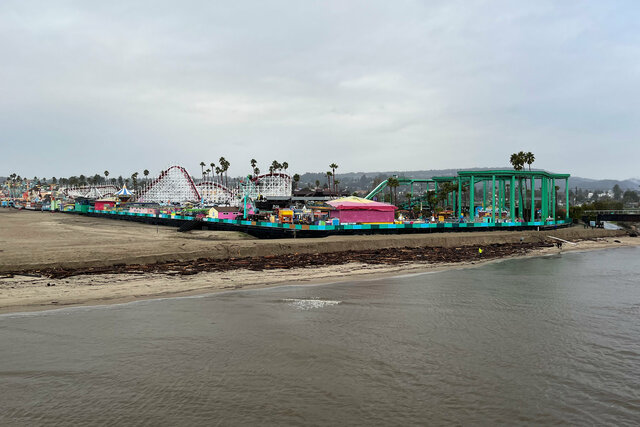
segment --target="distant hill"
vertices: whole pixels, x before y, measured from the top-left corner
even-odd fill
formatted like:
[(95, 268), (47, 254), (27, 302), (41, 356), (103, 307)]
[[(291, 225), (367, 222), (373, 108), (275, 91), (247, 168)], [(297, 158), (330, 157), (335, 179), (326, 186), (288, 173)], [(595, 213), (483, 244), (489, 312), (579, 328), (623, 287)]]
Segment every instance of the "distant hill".
[(577, 177), (572, 177), (569, 179), (571, 188), (577, 187), (583, 189), (602, 191), (612, 189), (617, 183), (623, 191), (630, 189), (636, 191), (640, 190), (640, 179), (614, 180), (609, 179), (599, 180)]

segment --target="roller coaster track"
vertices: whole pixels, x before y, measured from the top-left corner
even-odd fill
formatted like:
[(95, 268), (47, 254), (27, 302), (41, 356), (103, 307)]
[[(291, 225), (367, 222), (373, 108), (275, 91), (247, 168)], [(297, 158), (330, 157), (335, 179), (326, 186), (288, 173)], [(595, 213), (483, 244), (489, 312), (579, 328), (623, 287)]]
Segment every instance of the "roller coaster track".
[(202, 181), (194, 185), (198, 190), (208, 188), (214, 188), (222, 191), (231, 195), (233, 194), (233, 191), (227, 187), (217, 182), (211, 181)]
[(429, 199), (428, 194), (422, 194), (422, 195), (414, 197), (412, 197), (410, 201), (405, 202), (399, 206), (399, 209), (403, 210), (407, 210), (411, 209), (411, 207), (418, 205), (422, 203), (423, 206), (427, 206), (431, 207), (431, 206), (428, 199)]
[(71, 187), (61, 188), (61, 191), (65, 194), (69, 196), (76, 197), (90, 197), (97, 198), (106, 196), (114, 194), (118, 190), (114, 185), (106, 184), (108, 185), (89, 186), (75, 187)]
[[(411, 185), (415, 183), (427, 183), (427, 184), (435, 182), (433, 179), (426, 179), (412, 178), (398, 177), (397, 180), (400, 185)], [(388, 179), (381, 183), (368, 194), (364, 198), (371, 200), (378, 194), (384, 190), (388, 185)]]
[(260, 175), (255, 178), (256, 188), (260, 195), (267, 197), (290, 197), (292, 192), (292, 178), (288, 174), (278, 173), (271, 173), (269, 174)]
[(206, 203), (231, 203), (236, 197), (237, 193), (225, 186), (215, 181), (203, 181), (196, 184), (196, 188), (197, 188), (201, 198)]
[(200, 194), (193, 180), (185, 168), (181, 166), (172, 166), (167, 169), (162, 171), (160, 175), (142, 189), (137, 196), (137, 200), (143, 202), (165, 202), (170, 201), (174, 202), (195, 201), (200, 200)]

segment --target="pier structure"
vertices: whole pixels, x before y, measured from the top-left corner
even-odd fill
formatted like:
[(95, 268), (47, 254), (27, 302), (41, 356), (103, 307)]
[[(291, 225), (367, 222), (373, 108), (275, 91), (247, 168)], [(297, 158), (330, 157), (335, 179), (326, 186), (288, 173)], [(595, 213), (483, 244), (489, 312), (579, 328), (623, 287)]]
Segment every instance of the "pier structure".
[(623, 209), (619, 210), (586, 210), (581, 220), (586, 223), (595, 218), (597, 223), (601, 223), (605, 221), (628, 222), (640, 222), (640, 209)]
[[(157, 178), (142, 185), (133, 197), (135, 202), (156, 204), (156, 206), (139, 206), (96, 204), (91, 198), (79, 198), (74, 205), (67, 203), (56, 208), (65, 212), (109, 218), (131, 220), (152, 224), (176, 226), (182, 231), (200, 228), (225, 231), (241, 231), (260, 238), (306, 237), (322, 237), (330, 235), (371, 234), (395, 234), (503, 230), (544, 230), (570, 226), (568, 187), (569, 174), (555, 174), (543, 171), (487, 170), (461, 171), (453, 176), (437, 176), (426, 179), (420, 178), (393, 177), (380, 183), (366, 198), (371, 200), (387, 187), (407, 186), (407, 206), (410, 210), (420, 204), (420, 211), (431, 210), (437, 218), (422, 217), (415, 220), (400, 217), (389, 222), (342, 222), (334, 217), (330, 222), (320, 218), (312, 223), (301, 221), (285, 221), (251, 214), (254, 202), (267, 196), (269, 202), (277, 201), (279, 197), (291, 202), (291, 178), (285, 174), (274, 173), (258, 176), (249, 176), (236, 182), (235, 192), (223, 186), (221, 182), (196, 182), (183, 167), (173, 166), (163, 171)], [(227, 218), (211, 217), (206, 209), (206, 200), (220, 201), (234, 198), (233, 206), (244, 207), (242, 217)], [(564, 179), (566, 214), (561, 218), (557, 215), (558, 185)], [(196, 209), (191, 205), (198, 203), (204, 204)], [(24, 209), (34, 208), (25, 204)]]

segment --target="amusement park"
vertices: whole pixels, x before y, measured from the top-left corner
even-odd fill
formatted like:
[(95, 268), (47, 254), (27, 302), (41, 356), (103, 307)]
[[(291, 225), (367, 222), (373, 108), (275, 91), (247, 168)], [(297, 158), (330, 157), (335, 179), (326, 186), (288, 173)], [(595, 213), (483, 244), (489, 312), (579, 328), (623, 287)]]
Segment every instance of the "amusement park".
[(239, 231), (262, 238), (297, 237), (322, 237), (335, 234), (392, 234), (505, 229), (532, 229), (564, 227), (569, 225), (569, 175), (521, 168), (486, 170), (458, 170), (456, 175), (425, 178), (389, 176), (365, 193), (340, 191), (336, 178), (328, 188), (306, 191), (296, 188), (300, 176), (288, 174), (286, 161), (282, 166), (275, 160), (268, 173), (261, 174), (252, 158), (252, 172), (246, 176), (228, 179), (225, 169), (217, 168), (215, 176), (203, 167), (201, 178), (194, 177), (184, 166), (169, 165), (156, 176), (137, 183), (137, 173), (133, 175), (133, 186), (119, 180), (96, 177), (89, 183), (80, 180), (80, 185), (70, 185), (69, 179), (59, 182), (35, 182), (10, 176), (1, 187), (0, 202), (2, 207), (32, 210), (53, 211), (179, 227), (180, 232), (194, 229)]

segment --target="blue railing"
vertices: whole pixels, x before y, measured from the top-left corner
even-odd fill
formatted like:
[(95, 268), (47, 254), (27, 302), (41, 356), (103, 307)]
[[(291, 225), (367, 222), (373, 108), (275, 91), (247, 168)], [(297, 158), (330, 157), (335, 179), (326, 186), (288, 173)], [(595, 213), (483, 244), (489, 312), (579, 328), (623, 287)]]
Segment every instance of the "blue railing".
[[(411, 223), (367, 224), (312, 225), (294, 224), (287, 224), (258, 221), (251, 221), (240, 219), (235, 220), (204, 217), (201, 221), (212, 223), (217, 223), (232, 224), (240, 226), (248, 226), (297, 230), (339, 231), (344, 230), (413, 229), (417, 229), (464, 228), (468, 229), (479, 228), (501, 228), (551, 226), (567, 225), (572, 223), (571, 219), (551, 221), (517, 222), (488, 223), (484, 222), (456, 223)], [(89, 209), (89, 213), (95, 214), (118, 215), (140, 217), (171, 219), (190, 221), (196, 219), (195, 217), (179, 215), (137, 213), (124, 211), (97, 211), (93, 209)]]

